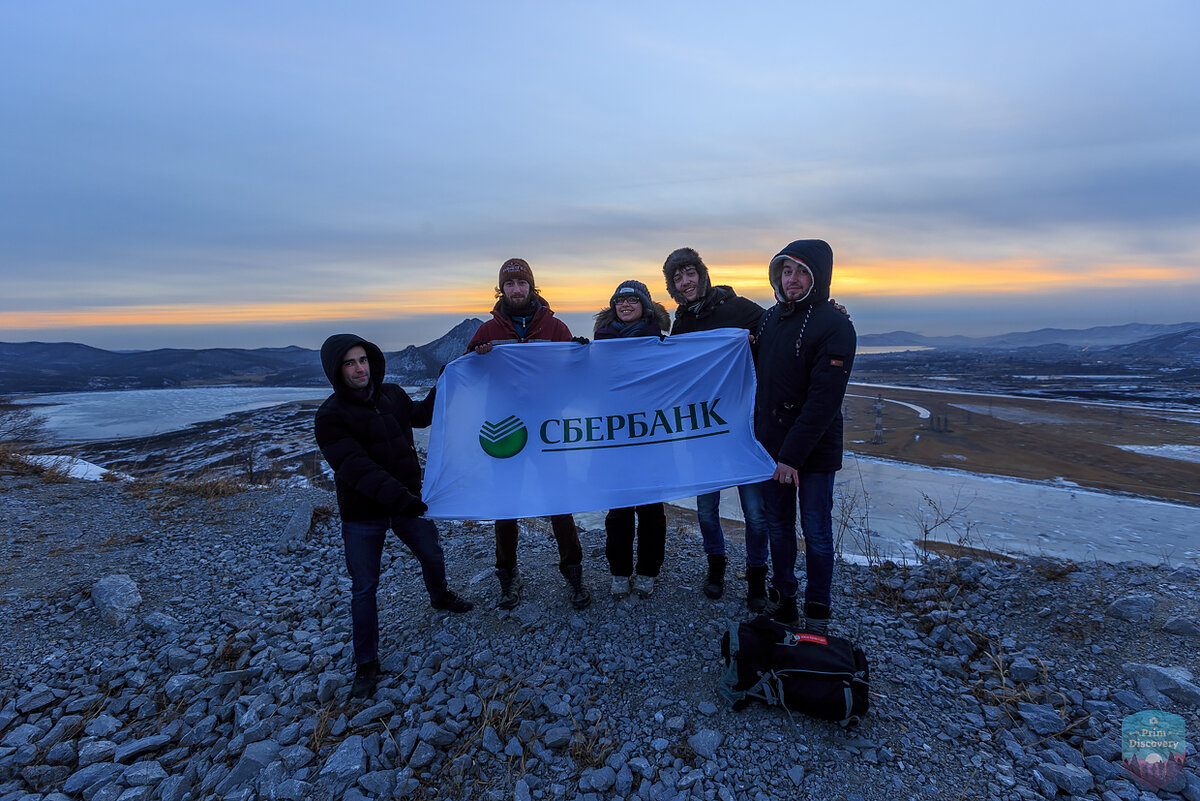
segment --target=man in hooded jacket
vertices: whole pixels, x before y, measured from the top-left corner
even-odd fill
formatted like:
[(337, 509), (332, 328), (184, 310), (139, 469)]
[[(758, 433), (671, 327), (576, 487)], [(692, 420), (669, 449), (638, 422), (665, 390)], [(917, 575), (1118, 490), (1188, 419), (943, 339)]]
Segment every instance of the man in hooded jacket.
[(807, 629), (823, 635), (830, 619), (833, 562), (832, 505), (835, 472), (842, 467), (842, 405), (856, 349), (856, 334), (851, 321), (828, 302), (834, 258), (830, 246), (822, 240), (798, 240), (787, 245), (769, 264), (769, 277), (778, 302), (763, 314), (755, 341), (757, 384), (755, 408), (755, 435), (777, 464), (772, 479), (762, 484), (773, 568), (774, 618), (789, 625), (798, 622), (797, 583), (794, 572), (797, 555), (796, 510), (798, 499), (805, 550), (806, 579), (804, 611)]
[[(566, 324), (555, 317), (553, 312), (538, 292), (530, 265), (524, 259), (512, 258), (505, 261), (500, 268), (496, 291), (497, 301), (492, 311), (492, 318), (481, 325), (467, 345), (466, 353), (488, 354), (496, 344), (542, 341), (588, 343), (586, 338), (572, 336)], [(574, 519), (571, 514), (550, 515), (552, 531), (559, 550), (559, 569), (571, 588), (570, 602), (575, 609), (583, 609), (591, 603), (591, 596), (582, 580), (582, 549)], [(523, 588), (523, 581), (517, 568), (518, 521), (514, 519), (495, 520), (496, 554), (496, 573), (501, 593), (497, 608), (511, 610), (519, 604)]]
[[(726, 328), (741, 328), (754, 333), (764, 310), (752, 300), (737, 295), (731, 287), (711, 284), (707, 268), (697, 251), (687, 246), (671, 252), (662, 267), (668, 293), (678, 304), (671, 335)], [(754, 483), (737, 487), (745, 521), (747, 561), (747, 604), (751, 611), (762, 612), (766, 604), (766, 583), (768, 550), (765, 515), (760, 484)], [(723, 595), (727, 560), (720, 513), (720, 490), (696, 497), (697, 516), (709, 570), (702, 591), (715, 600)]]
[(322, 367), (334, 390), (315, 415), (315, 438), (324, 457), (333, 470), (347, 567), (352, 580), (351, 612), (356, 670), (352, 693), (357, 698), (371, 695), (379, 678), (377, 590), (385, 535), (390, 527), (418, 559), (432, 607), (458, 613), (470, 611), (474, 606), (447, 588), (444, 559), (435, 524), (422, 516), (428, 509), (420, 498), (422, 478), (412, 428), (431, 425), (435, 389), (421, 402), (414, 402), (400, 386), (384, 382), (385, 360), (379, 347), (354, 334), (330, 335), (321, 348)]

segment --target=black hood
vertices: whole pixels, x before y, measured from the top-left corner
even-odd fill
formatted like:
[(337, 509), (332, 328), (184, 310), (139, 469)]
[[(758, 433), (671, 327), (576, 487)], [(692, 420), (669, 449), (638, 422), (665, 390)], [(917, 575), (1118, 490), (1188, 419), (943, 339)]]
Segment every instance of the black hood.
[(367, 354), (371, 373), (370, 380), (373, 389), (377, 390), (383, 382), (386, 369), (385, 357), (379, 347), (357, 335), (344, 333), (329, 336), (321, 347), (321, 360), (324, 371), (336, 394), (340, 395), (352, 390), (343, 382), (341, 374), (341, 364), (346, 354), (351, 348), (361, 345)]
[(784, 261), (781, 257), (788, 256), (806, 265), (813, 277), (813, 285), (809, 293), (796, 303), (822, 303), (829, 299), (832, 279), (833, 257), (832, 249), (825, 241), (816, 239), (794, 241), (781, 250), (772, 260), (769, 266), (769, 279), (777, 300), (781, 302), (786, 302), (781, 290), (781, 277)]

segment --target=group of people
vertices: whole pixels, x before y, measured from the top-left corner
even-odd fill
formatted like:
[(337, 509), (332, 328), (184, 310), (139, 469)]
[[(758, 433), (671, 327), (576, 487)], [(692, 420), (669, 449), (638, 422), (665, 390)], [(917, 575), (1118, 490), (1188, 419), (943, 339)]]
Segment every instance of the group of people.
[[(833, 255), (828, 243), (817, 239), (792, 241), (769, 262), (768, 272), (776, 303), (767, 310), (727, 286), (713, 285), (701, 256), (690, 247), (673, 251), (662, 266), (667, 292), (677, 305), (673, 325), (666, 307), (653, 301), (646, 285), (633, 279), (622, 282), (595, 318), (593, 339), (674, 335), (725, 328), (747, 330), (756, 367), (755, 436), (777, 464), (770, 480), (737, 487), (745, 521), (747, 605), (753, 613), (767, 612), (784, 624), (803, 625), (810, 633), (825, 634), (831, 614), (833, 485), (842, 457), (842, 404), (856, 349), (856, 333), (844, 309), (830, 299)], [(416, 403), (398, 386), (384, 382), (385, 360), (379, 347), (350, 333), (328, 338), (321, 349), (322, 364), (334, 390), (316, 415), (316, 441), (334, 472), (347, 566), (352, 580), (351, 612), (356, 670), (352, 693), (360, 698), (372, 694), (379, 675), (376, 593), (385, 533), (390, 527), (418, 558), (432, 607), (458, 613), (470, 611), (474, 605), (449, 589), (438, 534), (421, 499), (421, 473), (411, 429), (430, 425), (436, 389)], [(492, 318), (481, 325), (467, 346), (465, 357), (484, 357), (496, 344), (541, 341), (590, 341), (573, 335), (539, 294), (529, 262), (513, 257), (500, 267)], [(664, 560), (666, 521), (662, 502), (609, 510), (604, 520), (612, 596), (650, 596)], [(727, 556), (720, 514), (720, 491), (696, 497), (697, 515), (707, 561), (703, 593), (714, 600), (724, 594)], [(582, 573), (582, 549), (572, 514), (549, 517), (572, 607), (583, 609), (592, 601)], [(524, 585), (517, 566), (518, 520), (494, 521), (499, 609), (516, 608)], [(806, 582), (802, 608), (798, 605), (796, 513), (798, 503), (805, 546)]]

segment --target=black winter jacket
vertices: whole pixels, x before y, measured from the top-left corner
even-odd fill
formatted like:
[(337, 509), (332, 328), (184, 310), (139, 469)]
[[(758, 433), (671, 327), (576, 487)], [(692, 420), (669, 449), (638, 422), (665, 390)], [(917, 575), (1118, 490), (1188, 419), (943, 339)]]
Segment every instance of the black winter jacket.
[[(755, 435), (775, 460), (803, 472), (832, 472), (841, 468), (843, 424), (841, 409), (856, 349), (856, 333), (850, 320), (828, 303), (832, 273), (832, 250), (822, 240), (802, 240), (789, 244), (779, 255), (790, 255), (808, 266), (815, 280), (806, 298), (791, 302), (780, 302), (765, 312), (755, 342), (757, 382), (755, 406)], [(778, 297), (782, 297), (777, 268), (772, 260), (771, 278)]]
[(741, 328), (751, 331), (756, 329), (764, 310), (752, 300), (737, 295), (731, 287), (720, 285), (710, 288), (698, 305), (680, 305), (676, 310), (674, 324), (671, 331), (672, 335), (723, 328)]
[[(339, 511), (343, 521), (380, 520), (398, 514), (421, 493), (422, 475), (412, 431), (413, 427), (427, 427), (432, 423), (435, 389), (421, 402), (414, 402), (400, 386), (384, 382), (385, 360), (382, 351), (375, 345), (350, 333), (329, 337), (321, 351), (322, 366), (335, 391), (318, 410), (315, 422), (315, 436), (320, 450), (334, 472)], [(362, 345), (369, 359), (371, 396), (368, 401), (346, 386), (342, 380), (341, 363), (348, 351), (356, 345)]]

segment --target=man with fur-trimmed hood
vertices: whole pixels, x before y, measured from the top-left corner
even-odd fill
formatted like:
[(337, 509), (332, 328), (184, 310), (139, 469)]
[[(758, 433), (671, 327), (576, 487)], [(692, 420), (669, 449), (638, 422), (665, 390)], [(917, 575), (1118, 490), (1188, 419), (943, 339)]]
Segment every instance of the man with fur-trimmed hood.
[(385, 382), (385, 358), (378, 346), (354, 334), (334, 334), (321, 347), (321, 362), (334, 391), (315, 414), (315, 437), (320, 450), (333, 471), (347, 567), (352, 581), (351, 613), (356, 671), (351, 695), (364, 698), (372, 694), (380, 673), (378, 654), (379, 634), (376, 596), (386, 532), (390, 528), (416, 557), (433, 608), (459, 613), (470, 611), (474, 606), (447, 588), (444, 559), (435, 524), (422, 516), (428, 509), (421, 499), (422, 472), (413, 438), (413, 428), (430, 426), (436, 388), (421, 402), (414, 402), (400, 386)]
[(828, 243), (817, 239), (792, 241), (771, 260), (768, 274), (778, 302), (764, 314), (755, 339), (757, 386), (755, 405), (755, 435), (777, 464), (772, 479), (762, 484), (772, 558), (775, 619), (788, 624), (798, 623), (797, 584), (794, 571), (797, 556), (796, 509), (798, 500), (805, 548), (806, 575), (804, 612), (807, 630), (823, 635), (829, 626), (833, 564), (832, 507), (835, 472), (842, 467), (842, 405), (856, 349), (856, 331), (847, 317), (828, 303), (834, 258)]
[[(531, 267), (524, 259), (512, 258), (505, 261), (500, 268), (496, 292), (498, 299), (492, 313), (492, 319), (483, 323), (467, 345), (467, 353), (488, 354), (496, 344), (543, 341), (588, 343), (587, 338), (573, 338), (565, 323), (554, 317), (553, 311), (537, 291)], [(591, 603), (591, 596), (582, 580), (582, 549), (573, 517), (569, 514), (550, 515), (551, 526), (559, 551), (559, 569), (571, 588), (570, 602), (575, 609), (583, 609)], [(520, 602), (523, 584), (517, 565), (518, 520), (495, 520), (496, 554), (496, 573), (501, 593), (498, 608), (508, 610), (515, 608)]]
[[(757, 327), (764, 310), (757, 303), (738, 295), (731, 287), (711, 284), (707, 268), (698, 253), (692, 248), (684, 247), (671, 252), (662, 267), (668, 293), (678, 303), (671, 335), (723, 328), (742, 328), (752, 333)], [(749, 484), (737, 487), (745, 521), (747, 562), (747, 605), (751, 611), (760, 612), (765, 608), (768, 547), (760, 484)], [(697, 516), (708, 564), (708, 572), (703, 588), (705, 595), (714, 599), (722, 597), (726, 570), (726, 551), (720, 513), (720, 490), (696, 497)]]

